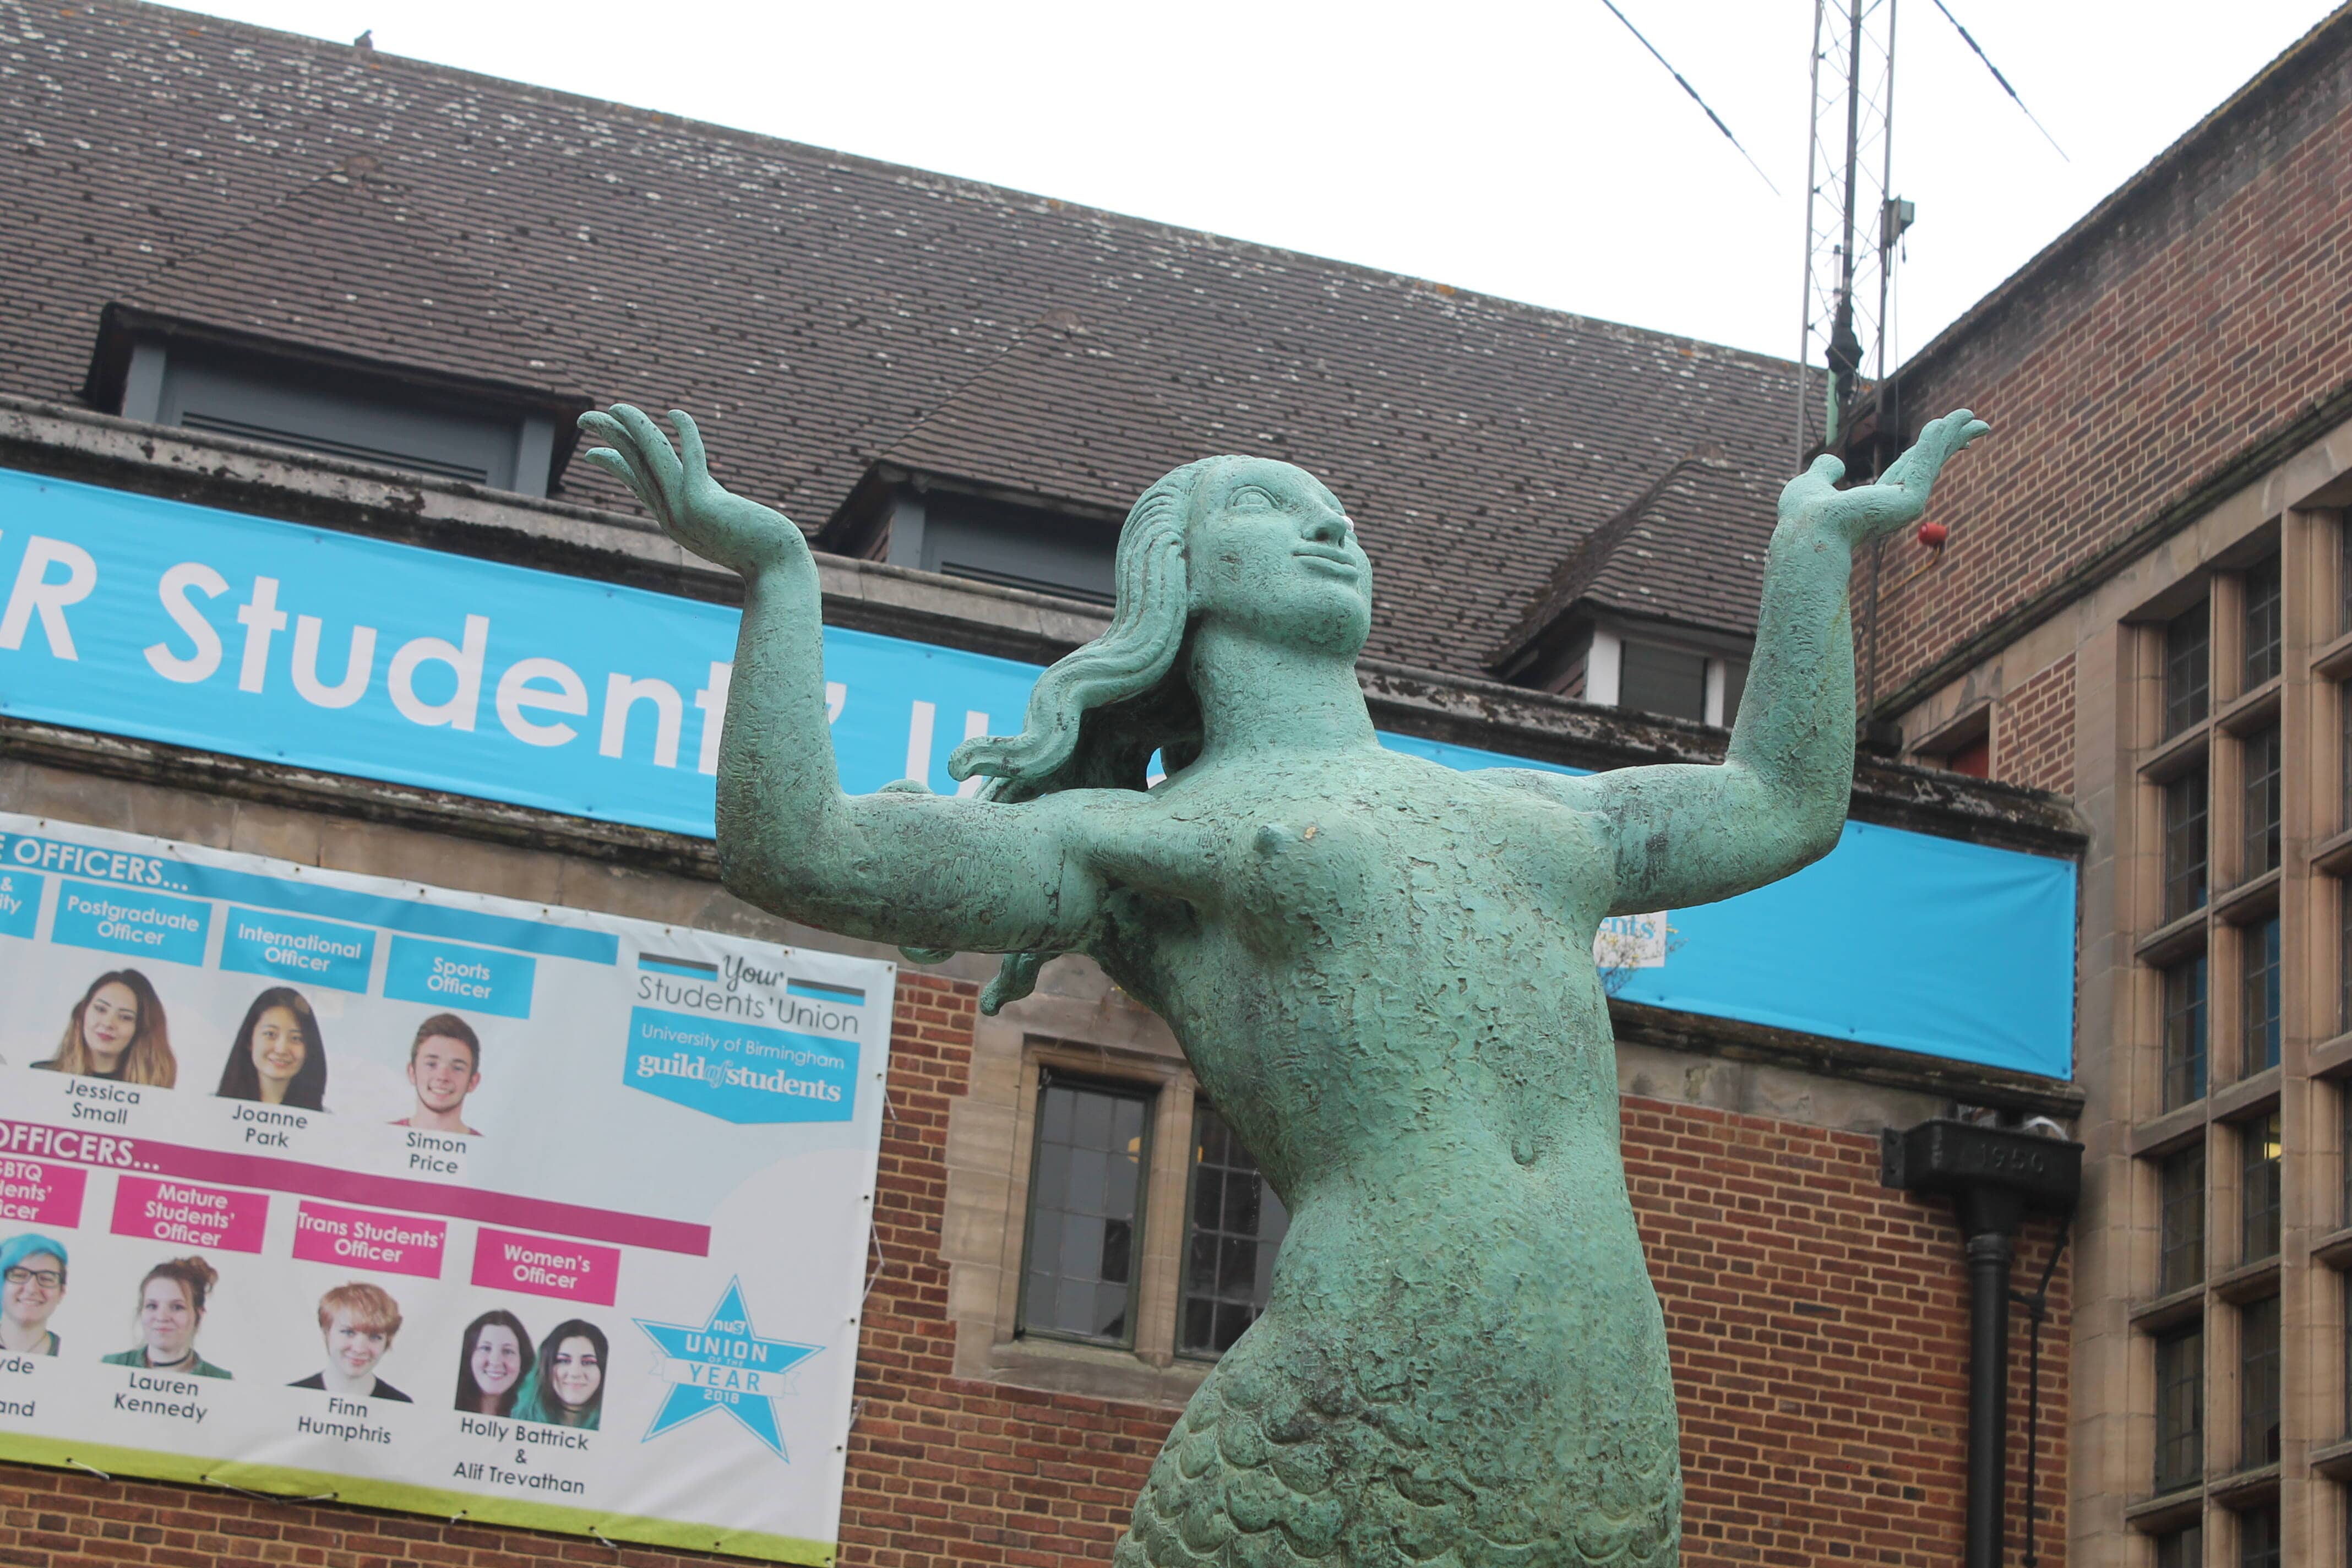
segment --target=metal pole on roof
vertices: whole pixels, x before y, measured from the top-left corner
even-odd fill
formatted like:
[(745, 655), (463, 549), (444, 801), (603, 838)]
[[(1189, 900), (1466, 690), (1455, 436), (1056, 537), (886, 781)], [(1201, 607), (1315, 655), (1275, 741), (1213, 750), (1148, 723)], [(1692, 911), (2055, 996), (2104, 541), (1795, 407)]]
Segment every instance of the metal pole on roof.
[[(1813, 300), (1811, 242), (1814, 222), (1814, 206), (1820, 196), (1818, 172), (1820, 147), (1817, 135), (1809, 135), (1806, 183), (1806, 251), (1801, 289), (1799, 369), (1793, 461), (1802, 464), (1810, 445), (1808, 417), (1810, 406), (1809, 374)], [(1821, 44), (1828, 0), (1816, 0), (1811, 48), (1809, 106), (1818, 117), (1822, 53)]]
[[(1864, 373), (1884, 370), (1891, 146), (1895, 0), (1816, 0), (1809, 153), (1803, 335), (1801, 343), (1800, 448), (1837, 445)], [(1817, 405), (1811, 397), (1811, 372), (1818, 364), (1828, 381)], [(1877, 235), (1862, 232), (1864, 220), (1875, 220)]]

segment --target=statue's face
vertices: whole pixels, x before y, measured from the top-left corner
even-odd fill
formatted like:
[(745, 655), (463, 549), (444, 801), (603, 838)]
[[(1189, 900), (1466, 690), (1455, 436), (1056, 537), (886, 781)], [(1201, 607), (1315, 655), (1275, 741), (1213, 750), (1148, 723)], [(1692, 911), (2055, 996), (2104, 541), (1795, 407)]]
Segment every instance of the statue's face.
[(1192, 609), (1194, 616), (1249, 629), (1275, 643), (1353, 655), (1369, 637), (1371, 570), (1341, 503), (1318, 480), (1297, 467), (1269, 459), (1240, 459), (1223, 465), (1205, 479), (1196, 495), (1186, 539)]

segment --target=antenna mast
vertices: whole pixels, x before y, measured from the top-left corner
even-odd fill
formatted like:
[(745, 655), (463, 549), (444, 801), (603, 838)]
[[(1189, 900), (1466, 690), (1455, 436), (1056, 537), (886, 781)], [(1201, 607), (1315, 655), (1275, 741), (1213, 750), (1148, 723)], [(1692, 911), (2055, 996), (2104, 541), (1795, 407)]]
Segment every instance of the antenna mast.
[(1886, 373), (1888, 290), (1895, 244), (1913, 218), (1912, 204), (1893, 197), (1891, 182), (1895, 0), (1816, 0), (1811, 73), (1811, 122), (1808, 166), (1805, 272), (1796, 427), (1799, 456), (1842, 442), (1864, 374), (1882, 380)]

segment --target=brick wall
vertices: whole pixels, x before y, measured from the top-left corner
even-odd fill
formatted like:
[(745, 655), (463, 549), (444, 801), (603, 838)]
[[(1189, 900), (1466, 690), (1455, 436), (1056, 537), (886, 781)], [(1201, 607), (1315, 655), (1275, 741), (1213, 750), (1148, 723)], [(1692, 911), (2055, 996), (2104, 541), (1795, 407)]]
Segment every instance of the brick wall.
[[(1765, 1119), (1629, 1098), (1622, 1124), (1630, 1184), (1667, 1316), (1684, 1422), (1687, 1568), (1857, 1560), (1901, 1566), (1958, 1563), (1964, 1478), (1966, 1309), (1957, 1237), (1946, 1212), (1878, 1187), (1876, 1140)], [(1014, 1390), (954, 1378), (945, 1269), (939, 1254), (948, 1110), (969, 1075), (974, 988), (902, 973), (877, 1211), (882, 1267), (867, 1301), (843, 1524), (843, 1563), (891, 1568), (982, 1563), (1045, 1568), (1104, 1563), (1173, 1414), (1155, 1408)], [(234, 1559), (347, 1568), (519, 1568), (532, 1560), (660, 1565), (723, 1561), (556, 1537), (332, 1507), (291, 1505), (24, 1467), (0, 1466), (0, 1565), (133, 1563), (197, 1568)], [(2063, 1565), (2064, 1365), (2063, 1310), (2045, 1332), (2044, 1562)], [(2022, 1453), (2025, 1394), (2021, 1341), (2013, 1386), (2015, 1451)], [(2028, 1247), (2019, 1279), (2030, 1285), (2042, 1255)], [(2012, 1480), (2012, 1517), (2022, 1518), (2021, 1468)]]
[(1996, 711), (1991, 762), (1993, 778), (2070, 795), (2074, 790), (2075, 656), (2070, 653), (2005, 697)]
[[(1953, 526), (1946, 561), (1882, 610), (1878, 694), (1899, 704), (1907, 684), (2005, 614), (2050, 589), (2352, 385), (2352, 334), (2343, 324), (2352, 291), (2352, 16), (2344, 16), (2162, 176), (2097, 219), (2048, 268), (1906, 370), (1902, 399), (1907, 424), (1964, 405), (1993, 423), (1994, 436), (1956, 462), (1938, 489), (1933, 514)], [(1905, 571), (1916, 547), (1905, 542), (1890, 550), (1888, 572)]]

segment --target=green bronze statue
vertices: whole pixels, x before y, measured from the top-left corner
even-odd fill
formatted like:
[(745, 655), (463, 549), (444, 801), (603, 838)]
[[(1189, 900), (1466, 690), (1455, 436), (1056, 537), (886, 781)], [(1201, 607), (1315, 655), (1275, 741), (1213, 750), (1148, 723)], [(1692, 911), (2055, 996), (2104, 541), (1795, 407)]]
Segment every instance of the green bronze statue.
[(1933, 422), (1878, 483), (1840, 490), (1841, 464), (1824, 456), (1782, 490), (1747, 689), (1722, 765), (1641, 766), (1579, 777), (1507, 768), (1461, 773), (1380, 746), (1354, 669), (1372, 620), (1371, 572), (1343, 505), (1308, 473), (1277, 460), (1219, 456), (1185, 465), (1146, 489), (1119, 535), (1110, 628), (1040, 676), (1020, 735), (966, 741), (949, 772), (988, 781), (968, 799), (906, 784), (856, 797), (840, 788), (822, 681), (819, 575), (799, 528), (712, 479), (692, 420), (672, 413), (683, 456), (643, 412), (623, 405), (582, 417), (593, 461), (622, 478), (679, 544), (745, 578), (744, 610), (717, 777), (719, 844), (727, 885), (758, 906), (840, 933), (919, 948), (1008, 953), (984, 1007), (1024, 994), (1044, 956), (1081, 952), (1168, 1021), (1203, 1088), (1254, 1154), (1292, 1215), (1265, 1312), (1209, 1373), (1156, 1459), (1116, 1568), (1661, 1565), (1678, 1562), (1682, 1483), (1667, 1342), (1623, 1177), (1612, 1036), (1592, 945), (1602, 917), (1720, 900), (1792, 873), (1833, 847), (1849, 804), (1855, 707), (1847, 588), (1853, 549), (1918, 520), (1942, 464), (1987, 428), (1964, 410)]

